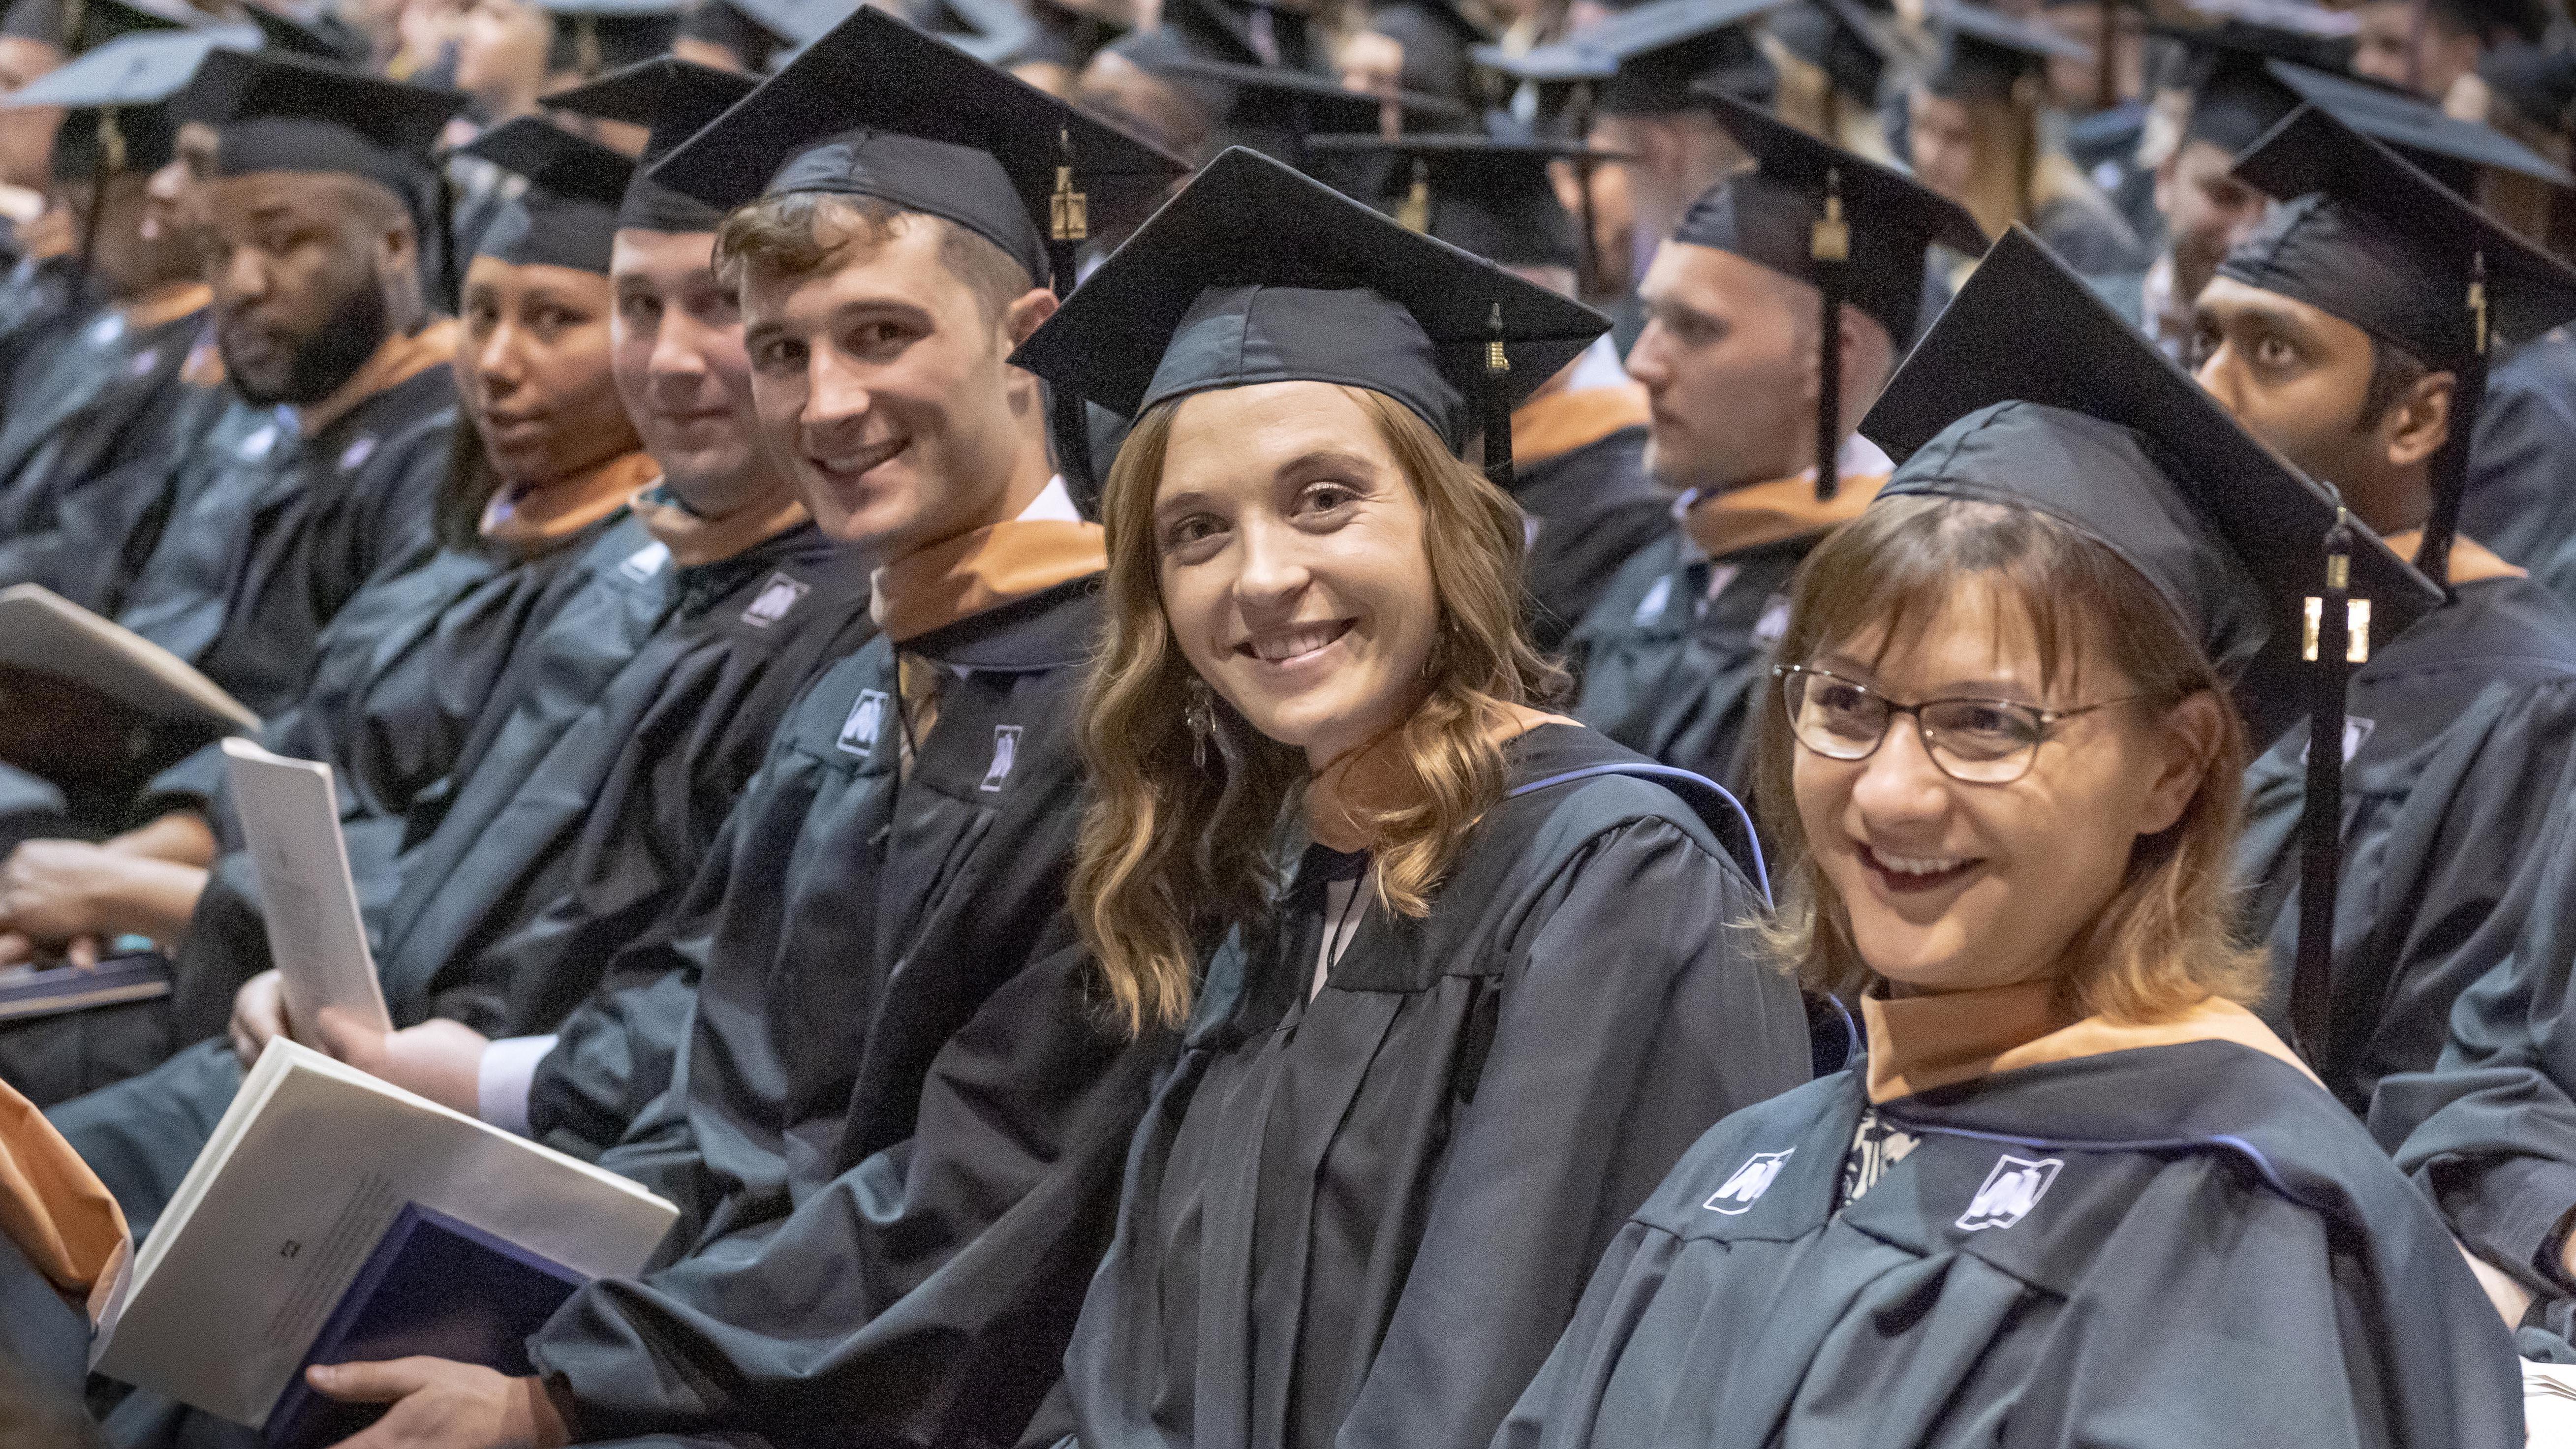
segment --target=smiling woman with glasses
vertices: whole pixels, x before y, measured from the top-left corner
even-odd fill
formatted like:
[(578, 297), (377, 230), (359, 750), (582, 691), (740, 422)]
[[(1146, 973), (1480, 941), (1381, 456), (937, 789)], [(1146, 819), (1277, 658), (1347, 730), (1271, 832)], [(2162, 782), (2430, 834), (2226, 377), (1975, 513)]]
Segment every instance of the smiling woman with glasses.
[[(1494, 1449), (1777, 1449), (2080, 1445), (2487, 1446), (2521, 1443), (2511, 1343), (2438, 1221), (2357, 1123), (2246, 1005), (2263, 994), (2258, 960), (2233, 937), (2228, 877), (2247, 742), (2234, 699), (2287, 684), (2265, 640), (2316, 578), (2338, 515), (2329, 495), (2266, 453), (2019, 233), (1991, 253), (1863, 426), (1901, 464), (1867, 510), (1810, 554), (1798, 578), (1763, 736), (1760, 799), (1787, 858), (1772, 944), (1806, 982), (1859, 1008), (1867, 1060), (1717, 1124), (1628, 1222)], [(2373, 539), (2356, 534), (2342, 556), (2382, 622), (2439, 598)]]

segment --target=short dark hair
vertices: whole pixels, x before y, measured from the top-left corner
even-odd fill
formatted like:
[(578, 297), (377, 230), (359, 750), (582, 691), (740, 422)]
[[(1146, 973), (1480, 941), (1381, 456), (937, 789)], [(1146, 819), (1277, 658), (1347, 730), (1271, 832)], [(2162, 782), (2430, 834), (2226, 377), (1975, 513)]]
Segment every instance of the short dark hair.
[(853, 247), (874, 249), (908, 226), (925, 224), (940, 228), (940, 259), (946, 271), (970, 290), (987, 321), (998, 320), (1009, 305), (1037, 285), (1024, 266), (992, 241), (946, 219), (906, 210), (878, 197), (816, 192), (790, 192), (762, 198), (728, 215), (719, 231), (714, 258), (719, 276), (728, 286), (738, 286), (747, 275), (784, 280), (803, 280), (838, 264)]
[(2365, 392), (2359, 425), (2364, 428), (2376, 426), (2432, 369), (2407, 350), (2374, 336), (2371, 341), (2372, 366)]

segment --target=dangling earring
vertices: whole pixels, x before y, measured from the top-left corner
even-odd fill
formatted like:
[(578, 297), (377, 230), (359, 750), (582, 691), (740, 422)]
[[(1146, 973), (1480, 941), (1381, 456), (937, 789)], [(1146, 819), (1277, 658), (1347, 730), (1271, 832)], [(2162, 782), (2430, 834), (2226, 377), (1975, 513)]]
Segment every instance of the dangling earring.
[(1203, 771), (1207, 768), (1209, 744), (1216, 734), (1217, 726), (1212, 703), (1212, 692), (1203, 680), (1194, 680), (1190, 688), (1190, 697), (1184, 712), (1184, 722), (1193, 739), (1193, 760), (1195, 768)]

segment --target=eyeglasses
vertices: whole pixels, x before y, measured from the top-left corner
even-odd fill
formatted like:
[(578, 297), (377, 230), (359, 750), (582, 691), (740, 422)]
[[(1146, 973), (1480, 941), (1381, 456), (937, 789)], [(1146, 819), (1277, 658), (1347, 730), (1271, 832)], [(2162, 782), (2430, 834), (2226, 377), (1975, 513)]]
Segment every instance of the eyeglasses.
[(1818, 668), (1782, 665), (1773, 669), (1793, 734), (1802, 746), (1826, 758), (1850, 763), (1868, 758), (1881, 746), (1896, 714), (1912, 714), (1926, 753), (1945, 776), (1966, 784), (2009, 784), (2021, 778), (2031, 767), (2037, 748), (2058, 722), (2135, 699), (2131, 696), (2067, 710), (2050, 710), (2010, 701), (1975, 698), (1947, 698), (1902, 705), (1865, 686)]

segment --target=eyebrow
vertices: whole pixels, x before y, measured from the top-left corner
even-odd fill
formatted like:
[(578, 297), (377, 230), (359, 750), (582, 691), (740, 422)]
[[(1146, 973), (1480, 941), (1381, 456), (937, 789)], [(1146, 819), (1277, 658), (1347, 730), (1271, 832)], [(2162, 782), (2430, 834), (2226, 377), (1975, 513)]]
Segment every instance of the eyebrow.
[[(2020, 703), (2043, 708), (2038, 695), (2027, 687), (1998, 680), (1955, 681), (1936, 687), (1915, 703), (1949, 699), (1979, 699), (2010, 703)], [(1818, 656), (1814, 666), (1874, 689), (1881, 684), (1873, 668), (1851, 656), (1835, 652)]]

